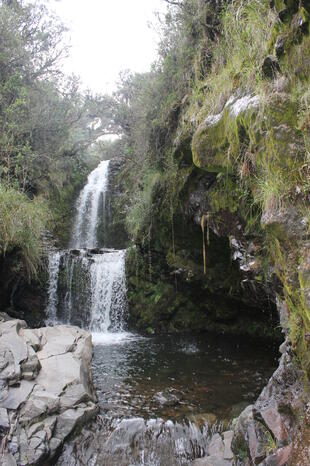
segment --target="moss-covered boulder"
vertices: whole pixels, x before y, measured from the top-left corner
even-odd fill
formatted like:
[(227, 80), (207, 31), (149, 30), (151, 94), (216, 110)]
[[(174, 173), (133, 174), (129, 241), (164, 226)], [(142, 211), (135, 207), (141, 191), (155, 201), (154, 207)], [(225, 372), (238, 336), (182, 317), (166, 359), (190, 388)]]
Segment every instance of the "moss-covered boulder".
[(232, 168), (233, 158), (239, 154), (240, 146), (240, 141), (245, 132), (250, 132), (253, 127), (259, 107), (260, 100), (258, 96), (248, 95), (240, 97), (232, 96), (228, 101), (221, 113), (214, 115), (209, 115), (198, 128), (193, 137), (192, 146), (193, 162), (197, 167), (205, 169), (210, 172), (214, 172), (226, 170), (231, 172)]

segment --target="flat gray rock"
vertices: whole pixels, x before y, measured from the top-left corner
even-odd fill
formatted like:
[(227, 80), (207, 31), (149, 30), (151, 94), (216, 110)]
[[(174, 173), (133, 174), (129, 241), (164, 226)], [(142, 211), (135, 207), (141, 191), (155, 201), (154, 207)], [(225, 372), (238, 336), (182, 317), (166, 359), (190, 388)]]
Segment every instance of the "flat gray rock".
[(203, 458), (194, 460), (194, 461), (191, 466), (232, 466), (232, 461), (228, 461), (216, 455), (212, 455)]
[(27, 400), (36, 382), (31, 381), (21, 380), (19, 387), (9, 387), (8, 394), (6, 398), (0, 401), (0, 408), (7, 408), (5, 409), (15, 410), (19, 408), (19, 406)]
[(62, 355), (73, 351), (77, 341), (82, 335), (80, 335), (87, 332), (80, 331), (77, 327), (62, 326), (48, 327), (40, 329), (41, 341), (46, 342), (42, 348), (42, 350), (38, 352), (38, 357), (40, 361), (49, 357), (58, 355)]
[(8, 414), (6, 409), (4, 408), (0, 408), (0, 427), (6, 429), (7, 429), (11, 426), (10, 425)]
[(72, 353), (66, 353), (59, 355), (51, 356), (45, 359), (40, 359), (40, 354), (38, 355), (41, 365), (41, 370), (36, 380), (38, 384), (45, 388), (48, 391), (59, 396), (67, 385), (78, 382), (80, 378), (81, 363), (75, 359)]
[(222, 438), (220, 434), (214, 434), (208, 447), (208, 455), (215, 455), (219, 457), (224, 457), (224, 443)]
[(89, 333), (76, 327), (60, 326), (31, 330), (27, 329), (24, 321), (9, 319), (0, 315), (0, 428), (11, 432), (0, 465), (13, 466), (27, 462), (33, 466), (49, 463), (66, 438), (78, 427), (82, 427), (97, 415), (96, 397), (91, 374), (92, 348), (91, 337)]
[(231, 448), (232, 440), (234, 433), (233, 431), (228, 431), (223, 433), (224, 441), (224, 459), (230, 461), (234, 460), (233, 459), (233, 453)]

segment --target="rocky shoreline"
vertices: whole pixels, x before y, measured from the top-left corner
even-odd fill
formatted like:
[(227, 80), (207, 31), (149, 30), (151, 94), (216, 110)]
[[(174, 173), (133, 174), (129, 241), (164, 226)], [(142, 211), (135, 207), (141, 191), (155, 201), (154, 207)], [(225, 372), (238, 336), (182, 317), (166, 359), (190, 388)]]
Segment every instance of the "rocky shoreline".
[(96, 396), (93, 385), (91, 371), (92, 349), (91, 334), (74, 326), (57, 326), (30, 330), (24, 321), (11, 319), (5, 314), (0, 314), (0, 383), (1, 387), (0, 404), (0, 420), (1, 464), (6, 466), (47, 464), (57, 456), (65, 440), (75, 431), (97, 415), (98, 411)]
[[(0, 382), (1, 386), (0, 405), (1, 464), (5, 466), (38, 465), (54, 464), (58, 457), (66, 440), (72, 445), (76, 444), (76, 439), (80, 439), (83, 445), (87, 425), (93, 420), (92, 426), (96, 426), (96, 417), (99, 410), (91, 373), (92, 351), (91, 334), (77, 327), (64, 325), (35, 329), (28, 329), (24, 321), (10, 318), (6, 314), (0, 313)], [(309, 399), (303, 381), (303, 373), (298, 364), (287, 338), (280, 348), (282, 354), (279, 366), (262, 392), (255, 404), (247, 407), (233, 424), (233, 430), (214, 434), (210, 439), (206, 455), (193, 461), (193, 466), (249, 466), (258, 465), (265, 466), (306, 465), (310, 457), (310, 444), (307, 440), (310, 430)], [(96, 450), (95, 437), (91, 443)], [(75, 460), (72, 452), (73, 465)]]

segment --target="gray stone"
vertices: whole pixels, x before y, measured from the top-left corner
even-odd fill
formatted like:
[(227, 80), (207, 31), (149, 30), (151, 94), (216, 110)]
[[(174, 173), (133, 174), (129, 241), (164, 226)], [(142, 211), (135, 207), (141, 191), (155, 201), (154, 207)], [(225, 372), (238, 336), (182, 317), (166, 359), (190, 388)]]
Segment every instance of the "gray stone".
[(41, 342), (45, 342), (42, 348), (42, 350), (37, 353), (40, 360), (41, 361), (52, 356), (61, 355), (73, 351), (77, 341), (81, 335), (81, 333), (87, 333), (79, 330), (77, 327), (63, 326), (56, 326), (54, 327), (48, 327), (40, 329)]
[(232, 462), (226, 460), (219, 456), (215, 455), (211, 455), (200, 459), (196, 459), (192, 464), (192, 466), (232, 466)]
[(55, 431), (55, 437), (60, 439), (64, 439), (78, 426), (82, 425), (96, 415), (98, 410), (97, 406), (93, 403), (89, 403), (89, 405), (85, 408), (68, 409), (63, 413), (58, 416), (57, 423)]
[(224, 441), (224, 459), (227, 460), (231, 461), (233, 458), (233, 453), (231, 449), (231, 445), (233, 436), (233, 431), (228, 431), (223, 433)]
[(10, 427), (10, 424), (8, 414), (6, 409), (4, 408), (0, 408), (0, 429), (6, 429)]
[(292, 206), (279, 208), (277, 204), (269, 203), (271, 204), (266, 204), (265, 209), (262, 215), (261, 220), (262, 225), (266, 227), (276, 227), (282, 230), (284, 235), (293, 240), (299, 239), (306, 235), (307, 231), (307, 226), (301, 221), (296, 208)]
[(17, 466), (16, 460), (12, 454), (8, 452), (5, 452), (1, 454), (1, 465), (4, 466)]
[(27, 400), (35, 384), (33, 381), (21, 380), (19, 387), (10, 387), (8, 394), (6, 398), (0, 401), (0, 408), (6, 408), (11, 410), (15, 410), (19, 408), (19, 406)]
[(8, 320), (0, 315), (0, 429), (10, 429), (10, 434), (1, 464), (11, 465), (22, 464), (41, 465), (49, 462), (57, 452), (66, 438), (77, 427), (83, 426), (98, 413), (92, 380), (91, 370), (92, 346), (90, 334), (76, 327), (64, 326), (32, 330), (25, 328), (25, 322), (17, 320)]
[(205, 458), (199, 458), (194, 460), (191, 464), (193, 466), (207, 466), (207, 457), (203, 457)]
[(178, 397), (173, 393), (165, 392), (159, 392), (154, 395), (153, 400), (154, 401), (162, 406), (173, 406), (177, 405), (180, 401)]
[(46, 443), (47, 436), (46, 432), (40, 431), (33, 437), (29, 441), (27, 450), (26, 454), (29, 464), (37, 464), (41, 462), (48, 456), (49, 448), (47, 442)]
[(31, 351), (34, 353), (29, 356), (28, 356), (27, 360), (22, 363), (21, 366), (22, 373), (22, 377), (27, 380), (32, 380), (37, 377), (38, 374), (41, 368), (41, 365), (39, 360), (37, 356), (34, 352), (32, 348), (31, 347)]
[[(290, 459), (292, 452), (292, 444), (291, 444), (287, 446), (279, 449), (274, 453), (268, 456), (260, 466), (286, 466), (288, 463)], [(302, 463), (297, 463), (300, 464)]]
[(22, 425), (25, 425), (39, 418), (43, 415), (47, 415), (54, 414), (58, 410), (59, 406), (59, 400), (58, 396), (48, 392), (41, 390), (37, 387), (36, 388), (31, 395), (25, 404), (22, 408), (20, 412), (19, 420)]
[(224, 443), (220, 434), (214, 434), (208, 447), (208, 454), (211, 455), (215, 455), (223, 458), (224, 454)]
[(28, 345), (32, 347), (35, 351), (39, 351), (41, 348), (41, 338), (39, 332), (39, 330), (35, 329), (29, 329), (28, 328), (20, 330), (19, 335), (24, 339), (27, 344)]
[(75, 384), (67, 387), (64, 393), (60, 398), (60, 404), (61, 408), (66, 408), (73, 407), (83, 402), (87, 402), (90, 401), (90, 397), (88, 393), (86, 393), (84, 386), (81, 384)]
[(79, 382), (80, 378), (81, 363), (76, 359), (75, 359), (72, 353), (67, 353), (59, 355), (51, 356), (45, 359), (40, 359), (40, 352), (38, 354), (41, 365), (41, 370), (36, 380), (44, 389), (56, 395), (60, 395), (64, 390), (67, 385)]
[(38, 432), (44, 430), (46, 433), (49, 440), (51, 437), (57, 421), (57, 417), (56, 416), (52, 416), (47, 418), (43, 421), (37, 423), (30, 426), (27, 432), (28, 438), (32, 437), (34, 435)]
[(54, 437), (50, 440), (49, 444), (50, 452), (50, 456), (52, 457), (56, 454), (58, 449), (59, 449), (63, 442), (61, 441), (63, 440)]

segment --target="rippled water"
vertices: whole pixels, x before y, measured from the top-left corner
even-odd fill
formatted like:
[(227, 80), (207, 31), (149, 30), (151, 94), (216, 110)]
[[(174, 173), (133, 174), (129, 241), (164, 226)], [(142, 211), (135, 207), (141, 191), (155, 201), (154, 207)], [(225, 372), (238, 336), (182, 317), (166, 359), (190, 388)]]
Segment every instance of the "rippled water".
[(237, 415), (244, 405), (254, 401), (276, 367), (275, 353), (269, 348), (259, 348), (255, 342), (237, 342), (237, 340), (222, 336), (216, 337), (209, 335), (175, 336), (154, 337), (150, 338), (136, 337), (129, 333), (116, 335), (107, 339), (103, 336), (94, 338), (95, 347), (93, 364), (94, 380), (98, 393), (100, 406), (107, 417), (124, 417), (137, 416), (146, 418), (157, 417), (174, 420), (191, 419), (229, 419)]
[(257, 342), (238, 341), (224, 336), (216, 337), (209, 335), (167, 336), (147, 338), (128, 333), (93, 334), (94, 347), (93, 372), (102, 414), (93, 426), (84, 430), (80, 442), (67, 445), (57, 465), (78, 466), (86, 464), (91, 466), (191, 466), (193, 459), (205, 456), (212, 433), (226, 429), (230, 421), (240, 413), (245, 406), (254, 401), (276, 367), (276, 354), (274, 350)]

